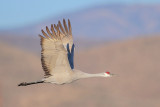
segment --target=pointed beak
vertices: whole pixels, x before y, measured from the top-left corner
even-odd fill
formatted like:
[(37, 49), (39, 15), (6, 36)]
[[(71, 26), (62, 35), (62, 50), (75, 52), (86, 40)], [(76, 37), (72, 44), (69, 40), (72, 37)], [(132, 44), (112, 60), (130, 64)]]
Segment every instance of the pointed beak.
[(119, 76), (116, 74), (110, 74), (111, 78), (113, 76)]

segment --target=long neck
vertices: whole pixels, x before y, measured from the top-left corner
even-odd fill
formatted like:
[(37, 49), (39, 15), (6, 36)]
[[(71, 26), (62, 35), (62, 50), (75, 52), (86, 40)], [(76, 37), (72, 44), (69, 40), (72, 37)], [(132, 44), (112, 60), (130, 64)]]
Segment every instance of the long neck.
[(75, 75), (76, 73), (75, 77), (76, 79), (85, 78), (98, 77), (105, 77), (104, 73), (100, 73), (94, 74), (86, 73), (78, 70), (74, 71), (76, 72)]

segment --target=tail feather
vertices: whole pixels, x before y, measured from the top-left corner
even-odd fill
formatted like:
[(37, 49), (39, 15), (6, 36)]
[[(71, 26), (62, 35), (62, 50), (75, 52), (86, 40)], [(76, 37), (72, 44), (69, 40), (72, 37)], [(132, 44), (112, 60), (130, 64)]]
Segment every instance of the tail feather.
[(23, 82), (17, 85), (20, 86), (25, 86), (34, 84), (43, 83), (45, 82), (43, 81), (38, 81), (36, 82), (32, 82), (26, 83), (28, 82)]

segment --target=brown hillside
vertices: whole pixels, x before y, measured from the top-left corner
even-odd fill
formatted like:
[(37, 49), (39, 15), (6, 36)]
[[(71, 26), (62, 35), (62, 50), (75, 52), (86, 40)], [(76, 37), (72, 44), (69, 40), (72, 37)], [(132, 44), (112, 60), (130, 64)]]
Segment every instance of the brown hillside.
[[(88, 50), (77, 55), (77, 67), (82, 69), (82, 70), (96, 73), (97, 72), (101, 72), (106, 70), (106, 69), (110, 71), (119, 75), (119, 76), (112, 78), (107, 80), (107, 84), (106, 81), (102, 80), (101, 83), (102, 86), (107, 88), (112, 95), (112, 100), (116, 102), (112, 104), (115, 106), (114, 104), (116, 104), (120, 107), (128, 106), (131, 107), (139, 106), (144, 107), (154, 106), (158, 107), (158, 105), (160, 105), (159, 101), (158, 101), (160, 97), (160, 83), (159, 85), (160, 77), (160, 65), (159, 67), (160, 61), (160, 37), (156, 36), (158, 37), (153, 37), (143, 38), (135, 40), (124, 41), (122, 42), (110, 44), (105, 46), (105, 45)], [(96, 84), (99, 84), (100, 81), (97, 78)]]
[(160, 98), (160, 83), (159, 85), (160, 77), (160, 65), (160, 49), (160, 37), (150, 37), (134, 40), (124, 41), (122, 42), (109, 44), (83, 51), (79, 52), (76, 51), (75, 58), (76, 68), (82, 70), (86, 72), (94, 73), (103, 72), (108, 70), (119, 75), (119, 76), (111, 78), (94, 78), (81, 80), (70, 84), (60, 86), (51, 84), (42, 84), (25, 87), (17, 87), (17, 83), (25, 81), (33, 81), (39, 79), (43, 76), (43, 72), (41, 68), (40, 57), (34, 55), (29, 52), (22, 50), (16, 48), (0, 42), (1, 55), (0, 53), (0, 77), (2, 93), (2, 99), (4, 107), (10, 107), (14, 105), (16, 107), (45, 107), (43, 106), (52, 107), (80, 107), (84, 106), (93, 107), (108, 107), (136, 107), (158, 107), (160, 104), (159, 100)]

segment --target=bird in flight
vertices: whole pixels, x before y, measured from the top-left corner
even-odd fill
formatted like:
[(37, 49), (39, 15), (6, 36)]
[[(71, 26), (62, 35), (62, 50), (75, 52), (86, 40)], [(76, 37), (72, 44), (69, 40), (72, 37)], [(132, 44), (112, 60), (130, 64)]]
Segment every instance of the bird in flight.
[(73, 42), (72, 31), (70, 20), (68, 18), (68, 27), (65, 20), (66, 19), (63, 19), (63, 23), (62, 25), (60, 21), (59, 20), (57, 25), (55, 25), (51, 24), (51, 28), (49, 29), (46, 25), (46, 32), (43, 31), (45, 30), (41, 30), (43, 35), (44, 36), (40, 35), (39, 36), (41, 40), (41, 49), (42, 47), (41, 54), (41, 59), (42, 67), (44, 71), (45, 74), (43, 79), (39, 81), (33, 82), (23, 82), (18, 85), (19, 86), (24, 86), (41, 83), (50, 83), (62, 85), (63, 84), (70, 83), (77, 80), (84, 78), (97, 77), (111, 77), (114, 75), (107, 71), (102, 73), (92, 74), (86, 73), (79, 70), (74, 69), (74, 52), (75, 46)]

